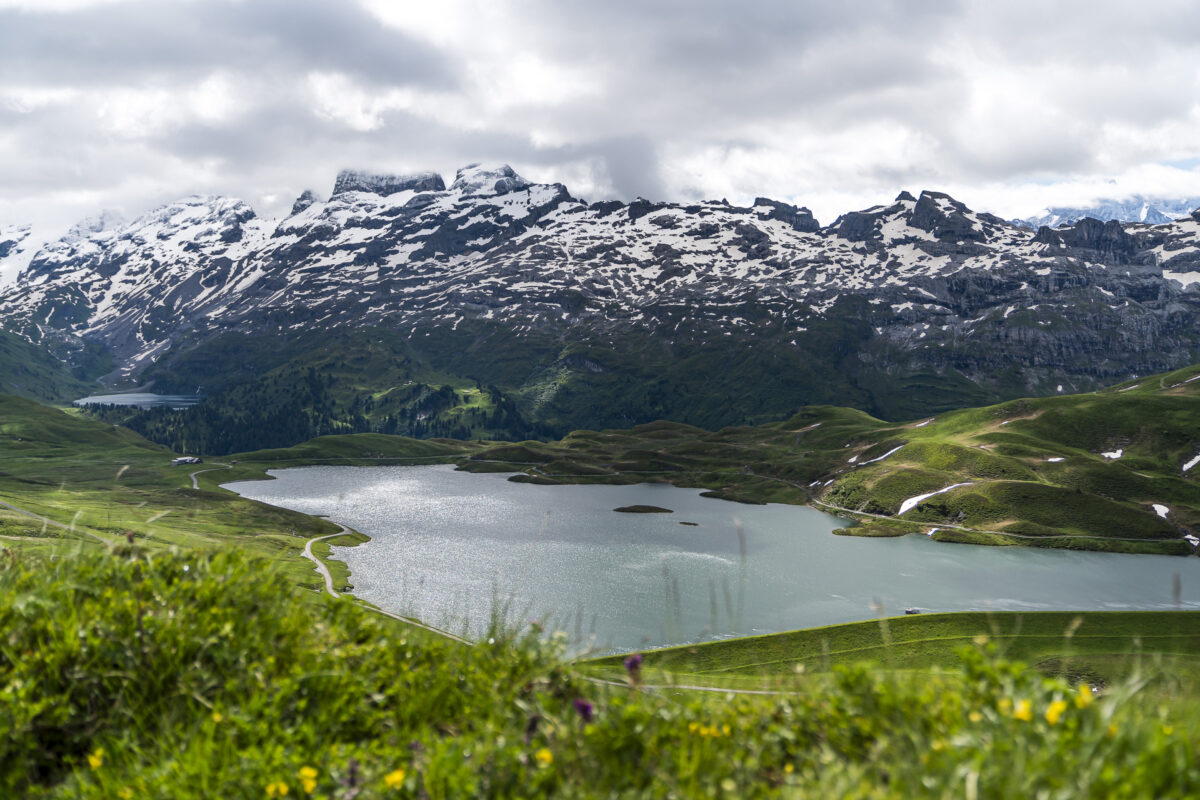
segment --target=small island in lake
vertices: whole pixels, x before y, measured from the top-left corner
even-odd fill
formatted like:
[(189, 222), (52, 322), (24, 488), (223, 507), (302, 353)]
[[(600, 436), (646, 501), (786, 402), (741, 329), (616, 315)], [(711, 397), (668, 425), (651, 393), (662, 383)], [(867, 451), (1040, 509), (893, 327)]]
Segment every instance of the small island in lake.
[(626, 513), (674, 513), (673, 510), (651, 505), (639, 505), (624, 506), (613, 509), (615, 512)]

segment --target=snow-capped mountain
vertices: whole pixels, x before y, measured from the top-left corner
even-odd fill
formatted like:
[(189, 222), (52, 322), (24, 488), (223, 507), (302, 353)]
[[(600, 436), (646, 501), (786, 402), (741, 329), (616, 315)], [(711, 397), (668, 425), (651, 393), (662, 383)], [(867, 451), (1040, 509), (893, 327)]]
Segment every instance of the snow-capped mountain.
[(1062, 225), (1071, 225), (1087, 216), (1102, 221), (1114, 220), (1155, 225), (1165, 224), (1188, 217), (1200, 204), (1200, 197), (1176, 198), (1153, 198), (1140, 195), (1134, 195), (1122, 200), (1103, 200), (1086, 207), (1056, 207), (1045, 209), (1038, 214), (1016, 221), (1034, 229), (1044, 226), (1053, 228)]
[(218, 197), (188, 197), (125, 224), (94, 222), (39, 250), (15, 284), (0, 291), (0, 319), (32, 340), (80, 339), (104, 342), (120, 367), (115, 376), (132, 379), (156, 360), (172, 361), (221, 334), (297, 336), (318, 330), (375, 328), (401, 332), (410, 341), (450, 356), (483, 341), (506, 350), (471, 362), (471, 375), (487, 381), (490, 359), (510, 365), (506, 375), (554, 368), (567, 373), (636, 371), (648, 356), (625, 351), (652, 346), (663, 364), (685, 363), (690, 354), (755, 364), (768, 381), (792, 381), (798, 402), (822, 397), (814, 387), (836, 372), (862, 392), (852, 403), (887, 414), (893, 393), (945, 406), (947, 386), (976, 387), (986, 398), (1077, 389), (1190, 362), (1200, 345), (1200, 213), (1152, 228), (1085, 219), (1068, 228), (1028, 230), (931, 191), (840, 217), (823, 229), (806, 209), (762, 198), (747, 208), (723, 203), (583, 202), (560, 184), (531, 184), (506, 166), (461, 168), (449, 188), (434, 172), (404, 177), (341, 172), (327, 201), (307, 191), (286, 219), (263, 221), (242, 201)]

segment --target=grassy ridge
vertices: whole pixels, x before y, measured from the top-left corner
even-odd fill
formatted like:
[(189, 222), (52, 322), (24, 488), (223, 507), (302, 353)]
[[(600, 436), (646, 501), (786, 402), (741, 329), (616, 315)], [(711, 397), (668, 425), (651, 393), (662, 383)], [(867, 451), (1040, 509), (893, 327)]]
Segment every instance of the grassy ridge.
[(980, 797), (1182, 797), (1200, 792), (1194, 695), (1142, 682), (1110, 683), (1102, 694), (995, 659), (986, 648), (966, 648), (951, 670), (914, 675), (856, 666), (778, 680), (769, 695), (641, 691), (600, 682), (560, 658), (553, 644), (496, 631), (486, 644), (470, 647), (397, 623), (345, 600), (298, 603), (290, 581), (262, 560), (234, 552), (173, 554), (123, 546), (37, 558), (0, 549), (0, 720), (0, 793), (7, 797), (66, 798), (353, 797), (357, 798), (558, 797), (962, 797), (966, 785)]

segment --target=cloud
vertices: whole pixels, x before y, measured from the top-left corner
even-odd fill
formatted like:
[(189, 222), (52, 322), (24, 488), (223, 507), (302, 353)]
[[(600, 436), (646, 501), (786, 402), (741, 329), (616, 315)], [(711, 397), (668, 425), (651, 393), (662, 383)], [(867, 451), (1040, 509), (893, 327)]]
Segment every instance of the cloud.
[(1083, 3), (867, 0), (852, 4), (792, 0), (743, 4), (706, 0), (584, 2), (580, 0), (447, 0), (421, 5), (380, 0), (0, 0), (0, 222), (68, 223), (105, 205), (129, 215), (193, 191), (241, 196), (267, 216), (283, 213), (304, 187), (327, 193), (340, 166), (402, 171), (433, 168), (447, 175), (468, 161), (505, 161), (537, 180), (563, 181), (577, 196), (666, 199), (777, 197), (809, 206), (825, 222), (844, 211), (890, 200), (901, 189), (942, 188), (975, 206), (1012, 216), (1115, 186), (1128, 193), (1197, 192), (1200, 151), (1200, 6), (1183, 0), (1148, 0), (1133, 10), (1114, 0)]

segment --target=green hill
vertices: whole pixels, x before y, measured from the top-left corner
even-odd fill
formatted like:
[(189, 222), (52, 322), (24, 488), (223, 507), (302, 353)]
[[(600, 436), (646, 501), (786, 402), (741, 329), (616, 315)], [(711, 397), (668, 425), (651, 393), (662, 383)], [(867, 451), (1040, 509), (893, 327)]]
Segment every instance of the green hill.
[[(338, 531), (333, 524), (305, 515), (249, 501), (205, 483), (193, 490), (189, 474), (197, 470), (216, 469), (197, 478), (233, 474), (224, 462), (187, 466), (171, 466), (172, 452), (124, 428), (87, 419), (17, 397), (0, 395), (0, 522), (0, 536), (25, 550), (54, 550), (65, 540), (93, 547), (123, 541), (130, 535), (149, 548), (200, 547), (218, 543), (239, 546), (284, 559), (296, 581), (316, 587), (320, 579), (307, 563), (296, 557), (309, 536)], [(261, 470), (242, 466), (235, 474), (244, 477), (265, 477)]]

